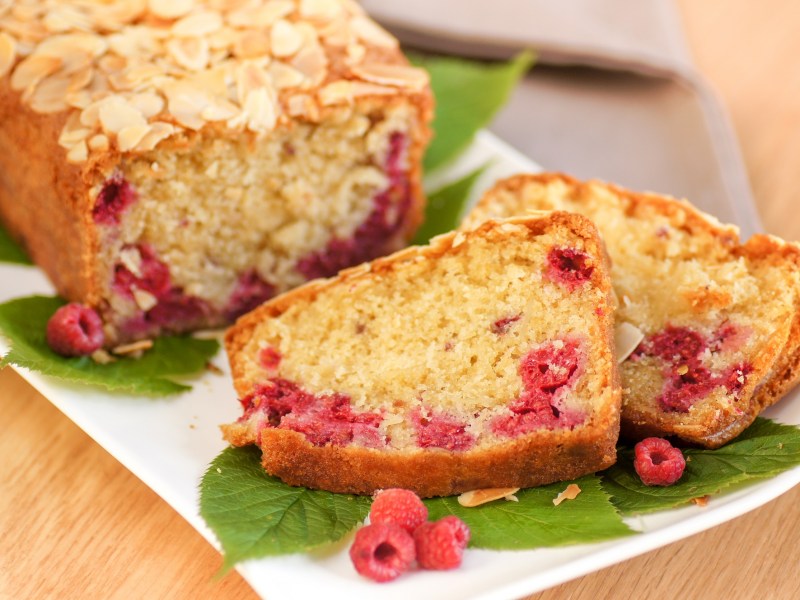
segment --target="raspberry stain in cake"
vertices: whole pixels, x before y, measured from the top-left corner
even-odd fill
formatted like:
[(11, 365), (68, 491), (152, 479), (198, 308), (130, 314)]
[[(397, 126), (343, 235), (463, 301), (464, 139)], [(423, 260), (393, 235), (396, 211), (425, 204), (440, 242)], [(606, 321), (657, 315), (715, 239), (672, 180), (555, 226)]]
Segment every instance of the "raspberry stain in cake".
[(308, 279), (333, 276), (343, 269), (376, 258), (393, 250), (396, 236), (404, 225), (412, 199), (408, 177), (402, 168), (402, 160), (407, 144), (407, 137), (399, 132), (391, 135), (385, 169), (389, 182), (389, 186), (374, 197), (372, 210), (363, 223), (357, 228), (352, 237), (344, 239), (337, 238), (331, 239), (324, 250), (314, 252), (298, 261), (297, 270)]
[(282, 355), (278, 350), (271, 346), (266, 346), (258, 351), (258, 359), (261, 366), (268, 371), (273, 371), (277, 369), (282, 359)]
[(581, 374), (585, 360), (585, 353), (579, 341), (573, 338), (550, 340), (530, 350), (520, 361), (519, 371), (523, 385), (522, 394), (509, 405), (510, 414), (502, 414), (491, 420), (490, 429), (497, 435), (505, 437), (515, 437), (540, 429), (571, 428), (584, 422), (586, 415), (581, 411), (563, 408), (560, 403), (564, 395), (575, 383)]
[(475, 445), (476, 439), (474, 435), (466, 431), (467, 427), (467, 422), (444, 412), (436, 412), (429, 408), (417, 409), (411, 414), (411, 422), (415, 430), (418, 446), (422, 448), (439, 448), (451, 451), (467, 451)]
[(383, 418), (381, 414), (354, 410), (349, 396), (338, 393), (315, 395), (304, 390), (294, 382), (281, 378), (270, 378), (267, 383), (257, 385), (251, 393), (241, 399), (245, 412), (238, 422), (246, 422), (258, 414), (261, 420), (260, 425), (262, 429), (275, 428), (299, 432), (314, 446), (345, 446), (351, 444), (372, 448), (382, 448), (387, 444), (379, 429)]
[(137, 193), (130, 183), (119, 174), (115, 174), (104, 183), (97, 197), (92, 213), (93, 218), (96, 223), (104, 225), (118, 225), (123, 212), (137, 200)]
[(172, 284), (168, 266), (159, 259), (151, 246), (147, 244), (138, 244), (124, 249), (135, 248), (141, 258), (135, 274), (129, 266), (121, 262), (116, 264), (112, 286), (114, 292), (125, 298), (135, 299), (135, 292), (145, 292), (153, 297), (154, 303), (152, 307), (140, 310), (132, 317), (122, 324), (121, 329), (125, 334), (140, 335), (161, 328), (173, 331), (179, 331), (202, 324), (211, 313), (211, 308), (203, 299), (185, 294), (182, 289)]
[(576, 289), (590, 279), (594, 269), (590, 255), (573, 247), (552, 247), (547, 256), (547, 267), (545, 271), (545, 277), (556, 283), (560, 283), (572, 291)]
[(522, 313), (511, 316), (506, 316), (499, 319), (492, 323), (491, 328), (492, 333), (501, 336), (507, 333), (514, 323), (518, 321), (522, 318)]
[(721, 371), (708, 368), (702, 361), (706, 354), (726, 353), (738, 350), (746, 341), (750, 334), (749, 330), (726, 321), (707, 338), (699, 332), (690, 328), (667, 325), (665, 329), (645, 338), (631, 356), (634, 363), (644, 356), (658, 358), (663, 364), (662, 371), (665, 381), (657, 401), (660, 408), (667, 412), (687, 413), (694, 404), (710, 395), (717, 388), (724, 387), (728, 395), (738, 401), (753, 367), (748, 363), (736, 363)]
[(275, 295), (275, 287), (262, 279), (255, 269), (250, 269), (239, 276), (237, 283), (231, 296), (223, 312), (228, 321), (232, 321), (244, 314), (254, 309), (267, 300), (271, 298)]

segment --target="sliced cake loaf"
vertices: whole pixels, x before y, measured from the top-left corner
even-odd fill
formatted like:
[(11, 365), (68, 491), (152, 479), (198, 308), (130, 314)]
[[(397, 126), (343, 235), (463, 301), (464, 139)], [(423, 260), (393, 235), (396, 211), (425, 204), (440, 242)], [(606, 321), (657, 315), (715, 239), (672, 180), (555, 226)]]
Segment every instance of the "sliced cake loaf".
[(685, 441), (716, 448), (738, 435), (764, 407), (776, 402), (800, 377), (800, 317), (798, 312), (800, 247), (771, 236), (757, 235), (741, 245), (736, 227), (723, 225), (684, 201), (653, 194), (638, 194), (597, 181), (583, 183), (559, 174), (519, 175), (499, 183), (485, 196), (464, 222), (464, 228), (476, 227), (485, 219), (525, 214), (529, 210), (568, 210), (588, 216), (600, 229), (612, 261), (612, 278), (619, 303), (617, 323), (630, 335), (641, 334), (641, 341), (621, 365), (623, 388), (622, 433), (632, 437), (675, 435)]
[(0, 194), (0, 220), (46, 272), (62, 297), (92, 306), (104, 320), (107, 346), (154, 335), (226, 324), (268, 298), (315, 277), (332, 276), (341, 269), (400, 249), (410, 239), (422, 216), (421, 160), (429, 135), (432, 101), (426, 72), (409, 65), (394, 38), (376, 24), (352, 0), (234, 0), (130, 1), (26, 0), (0, 3)]
[(349, 270), (332, 279), (313, 282), (268, 302), (239, 320), (227, 333), (226, 346), (244, 415), (235, 423), (223, 427), (225, 438), (234, 445), (259, 444), (265, 469), (288, 483), (339, 492), (368, 494), (380, 488), (403, 487), (425, 496), (448, 495), (486, 487), (526, 487), (571, 478), (605, 468), (615, 461), (620, 395), (613, 349), (613, 300), (605, 255), (593, 224), (581, 216), (555, 212), (548, 216), (486, 223), (473, 232), (442, 235), (425, 247), (415, 247)]

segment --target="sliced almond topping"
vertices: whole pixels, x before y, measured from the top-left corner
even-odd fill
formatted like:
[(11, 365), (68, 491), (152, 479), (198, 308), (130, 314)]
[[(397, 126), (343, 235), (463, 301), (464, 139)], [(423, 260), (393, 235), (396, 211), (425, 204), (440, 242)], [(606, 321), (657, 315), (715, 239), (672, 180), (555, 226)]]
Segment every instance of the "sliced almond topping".
[(270, 85), (270, 80), (265, 70), (254, 61), (244, 61), (236, 70), (236, 76), (237, 98), (242, 107), (249, 93), (256, 90), (266, 89)]
[(62, 59), (48, 56), (33, 55), (20, 62), (14, 70), (10, 80), (11, 88), (15, 91), (23, 91), (36, 86), (41, 80), (50, 75), (60, 68)]
[(65, 55), (77, 52), (81, 52), (87, 55), (91, 58), (95, 58), (104, 54), (108, 47), (108, 43), (102, 36), (92, 33), (71, 33), (61, 35), (51, 36), (37, 46), (35, 53), (42, 56), (58, 57), (63, 59)]
[(691, 502), (698, 506), (703, 507), (707, 506), (709, 502), (710, 498), (709, 494), (704, 496), (698, 497), (691, 499)]
[(200, 114), (201, 118), (209, 122), (218, 121), (226, 121), (235, 117), (241, 113), (238, 107), (229, 101), (222, 99), (215, 99), (214, 103), (210, 104), (203, 109)]
[(342, 7), (337, 0), (300, 0), (300, 12), (301, 16), (308, 19), (326, 22), (335, 18), (340, 12)]
[(111, 133), (116, 134), (128, 127), (147, 125), (147, 121), (142, 113), (120, 96), (109, 96), (100, 106), (98, 115), (100, 123), (105, 133)]
[(304, 75), (299, 71), (280, 61), (273, 61), (268, 68), (268, 72), (272, 81), (276, 88), (281, 89), (300, 86), (305, 80)]
[(92, 132), (92, 130), (83, 126), (80, 121), (78, 114), (72, 114), (67, 120), (62, 130), (58, 140), (59, 145), (63, 147), (69, 148), (78, 142), (87, 138)]
[(361, 44), (349, 44), (346, 49), (348, 62), (348, 65), (352, 66), (360, 64), (364, 59), (366, 55), (366, 48)]
[(134, 300), (138, 307), (143, 311), (147, 311), (154, 307), (158, 302), (158, 298), (151, 293), (134, 287), (131, 290)]
[(223, 25), (222, 17), (217, 12), (207, 11), (186, 16), (176, 22), (172, 28), (172, 32), (175, 36), (182, 37), (204, 36), (212, 33), (220, 29)]
[(276, 107), (269, 95), (267, 88), (261, 88), (248, 93), (243, 106), (243, 112), (246, 117), (246, 127), (250, 130), (256, 132), (262, 132), (271, 130), (275, 125), (277, 117)]
[(553, 500), (553, 504), (557, 506), (565, 500), (574, 500), (578, 496), (582, 489), (576, 484), (570, 484)]
[(119, 257), (121, 264), (130, 271), (135, 277), (140, 278), (142, 277), (142, 273), (141, 269), (142, 259), (140, 251), (135, 247), (127, 247), (120, 250)]
[(326, 86), (319, 91), (319, 98), (322, 105), (326, 106), (343, 103), (352, 103), (354, 99), (360, 97), (378, 95), (392, 95), (397, 93), (397, 89), (368, 83), (353, 81), (336, 81)]
[(465, 240), (466, 242), (466, 237), (463, 232), (458, 232), (453, 239), (452, 244), (452, 248), (455, 248), (461, 245)]
[(512, 486), (511, 488), (490, 488), (470, 491), (462, 493), (458, 498), (459, 504), (465, 507), (474, 507), (496, 500), (512, 496), (521, 488)]
[(617, 363), (620, 364), (628, 358), (638, 346), (644, 338), (644, 333), (632, 324), (623, 321), (618, 324), (615, 329), (615, 343)]
[(182, 16), (188, 13), (194, 7), (194, 0), (148, 0), (148, 7), (151, 13), (159, 17), (166, 19), (174, 19)]
[(314, 100), (311, 96), (304, 94), (295, 94), (288, 99), (288, 113), (294, 117), (303, 117), (315, 122), (319, 117), (319, 110)]
[(236, 37), (233, 43), (233, 52), (235, 56), (242, 58), (248, 58), (266, 55), (270, 49), (270, 39), (263, 31), (257, 30), (250, 30), (239, 33)]
[(37, 112), (45, 114), (60, 112), (64, 110), (68, 107), (65, 101), (65, 97), (70, 85), (70, 78), (61, 76), (63, 77), (52, 77), (44, 79), (34, 90), (29, 99), (31, 108)]
[(120, 151), (125, 152), (129, 151), (135, 148), (150, 130), (150, 124), (144, 124), (142, 125), (135, 125), (123, 128), (117, 135), (117, 145)]
[(271, 48), (273, 56), (282, 57), (287, 57), (296, 53), (299, 49), (303, 41), (303, 37), (292, 24), (284, 19), (279, 19), (273, 26), (271, 30), (270, 41)]
[(150, 131), (140, 142), (135, 150), (142, 151), (148, 151), (154, 149), (158, 143), (174, 134), (176, 129), (172, 124), (161, 122), (155, 122), (151, 124)]
[(68, 162), (73, 163), (81, 163), (87, 160), (88, 156), (88, 148), (86, 142), (82, 140), (76, 144), (71, 148), (67, 154), (67, 158)]
[(420, 89), (427, 85), (429, 81), (429, 77), (426, 71), (420, 68), (401, 65), (393, 65), (373, 63), (366, 63), (352, 68), (353, 74), (367, 81), (389, 85), (393, 85), (415, 89)]
[(88, 146), (90, 150), (100, 152), (108, 150), (110, 146), (110, 142), (108, 137), (103, 134), (98, 134), (91, 137), (88, 142)]
[(73, 73), (70, 77), (68, 88), (68, 92), (76, 92), (83, 89), (90, 84), (93, 76), (93, 70), (90, 66)]
[(120, 345), (112, 349), (111, 352), (116, 355), (130, 355), (135, 354), (137, 355), (153, 347), (153, 341), (149, 339), (145, 339), (130, 343)]
[(0, 77), (4, 77), (10, 70), (16, 59), (16, 40), (5, 32), (0, 32)]
[(184, 38), (177, 38), (169, 41), (166, 46), (170, 54), (178, 65), (192, 71), (199, 71), (205, 68), (208, 64), (210, 57), (210, 51), (207, 39), (199, 37), (186, 37)]
[(397, 39), (395, 38), (371, 19), (365, 16), (356, 16), (350, 22), (350, 26), (357, 37), (366, 43), (385, 48), (395, 48), (399, 45)]
[(154, 92), (144, 92), (131, 96), (129, 99), (130, 104), (142, 113), (145, 117), (149, 119), (157, 115), (163, 111), (165, 105), (165, 101), (161, 96)]
[(287, 16), (294, 12), (295, 8), (295, 3), (291, 0), (273, 0), (255, 9), (252, 4), (246, 5), (243, 8), (232, 11), (227, 14), (227, 20), (230, 25), (237, 27), (244, 28), (249, 27), (259, 29), (263, 29), (269, 27), (279, 19)]
[(305, 46), (294, 56), (290, 64), (302, 73), (309, 81), (311, 85), (319, 85), (325, 78), (327, 74), (328, 59), (323, 49), (317, 45), (313, 45), (309, 47)]

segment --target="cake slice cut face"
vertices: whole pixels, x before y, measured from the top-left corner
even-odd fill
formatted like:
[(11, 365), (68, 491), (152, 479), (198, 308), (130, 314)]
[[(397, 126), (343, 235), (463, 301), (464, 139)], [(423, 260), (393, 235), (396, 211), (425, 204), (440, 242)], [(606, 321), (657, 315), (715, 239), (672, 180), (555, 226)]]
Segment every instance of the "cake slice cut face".
[(583, 183), (559, 174), (512, 176), (488, 192), (465, 221), (464, 228), (476, 227), (485, 219), (524, 214), (532, 210), (565, 210), (583, 214), (598, 225), (612, 261), (612, 278), (619, 305), (616, 313), (618, 325), (641, 332), (642, 340), (620, 366), (623, 388), (622, 433), (633, 438), (673, 435), (704, 447), (718, 447), (736, 436), (766, 407), (778, 400), (800, 377), (800, 317), (798, 313), (800, 248), (771, 236), (757, 235), (741, 245), (735, 227), (722, 225), (686, 202), (652, 194), (638, 194), (599, 182)]
[(0, 220), (46, 272), (62, 297), (92, 306), (103, 318), (108, 345), (152, 336), (226, 324), (271, 297), (314, 278), (332, 276), (342, 269), (400, 249), (409, 241), (422, 216), (421, 161), (428, 138), (433, 105), (426, 72), (409, 65), (395, 40), (350, 0), (221, 2), (208, 0), (177, 2), (69, 2), (32, 0), (19, 10), (0, 8), (0, 147)]
[(367, 494), (386, 487), (410, 488), (422, 496), (448, 495), (488, 487), (526, 487), (572, 478), (607, 467), (614, 462), (619, 423), (620, 392), (612, 346), (612, 296), (605, 255), (593, 225), (580, 216), (560, 213), (549, 216), (486, 223), (473, 232), (442, 235), (426, 247), (414, 247), (350, 270), (331, 280), (312, 282), (267, 303), (240, 319), (228, 333), (225, 343), (244, 414), (237, 422), (223, 427), (225, 438), (234, 445), (259, 444), (265, 469), (290, 484), (341, 492)]

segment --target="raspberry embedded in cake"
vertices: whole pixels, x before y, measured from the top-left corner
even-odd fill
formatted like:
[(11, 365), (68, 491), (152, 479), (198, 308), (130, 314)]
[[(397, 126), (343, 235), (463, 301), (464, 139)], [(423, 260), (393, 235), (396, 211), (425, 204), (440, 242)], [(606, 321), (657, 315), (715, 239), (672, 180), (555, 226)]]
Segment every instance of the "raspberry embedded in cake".
[(574, 290), (589, 280), (594, 269), (591, 257), (586, 253), (576, 248), (564, 247), (554, 247), (548, 254), (547, 259), (548, 263), (545, 273), (546, 277), (555, 282), (564, 285), (570, 290)]
[(107, 180), (103, 185), (97, 197), (92, 213), (95, 222), (106, 226), (119, 225), (122, 215), (137, 199), (136, 189), (118, 172)]
[(452, 451), (464, 451), (474, 447), (476, 440), (475, 436), (467, 431), (469, 423), (465, 420), (441, 411), (435, 411), (428, 408), (415, 410), (411, 415), (411, 419), (416, 435), (417, 445), (421, 448), (439, 448)]

